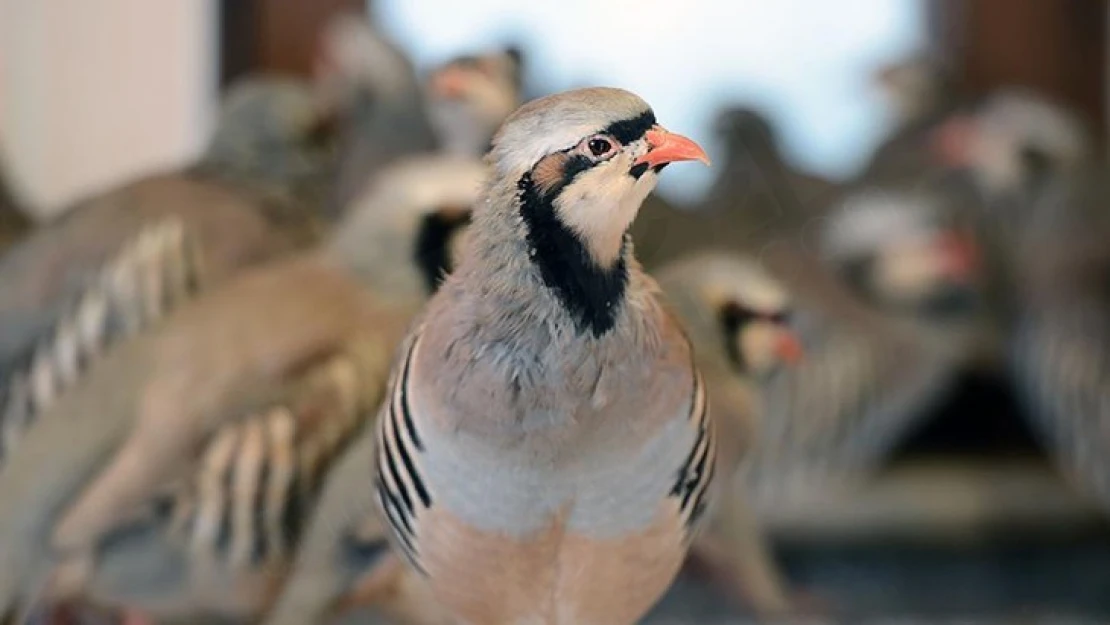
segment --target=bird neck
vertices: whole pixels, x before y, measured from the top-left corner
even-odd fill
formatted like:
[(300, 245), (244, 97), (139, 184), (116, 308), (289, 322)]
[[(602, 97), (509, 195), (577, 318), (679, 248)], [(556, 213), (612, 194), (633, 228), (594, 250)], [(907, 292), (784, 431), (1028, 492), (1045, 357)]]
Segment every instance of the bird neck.
[[(580, 332), (591, 332), (596, 338), (612, 330), (623, 307), (628, 281), (629, 235), (625, 232), (614, 232), (609, 235), (620, 240), (587, 242), (583, 236), (567, 225), (559, 215), (551, 197), (540, 192), (530, 174), (524, 174), (517, 183), (518, 194), (517, 207), (523, 223), (528, 258), (542, 280), (574, 320)], [(613, 249), (615, 253), (600, 255), (590, 245)]]

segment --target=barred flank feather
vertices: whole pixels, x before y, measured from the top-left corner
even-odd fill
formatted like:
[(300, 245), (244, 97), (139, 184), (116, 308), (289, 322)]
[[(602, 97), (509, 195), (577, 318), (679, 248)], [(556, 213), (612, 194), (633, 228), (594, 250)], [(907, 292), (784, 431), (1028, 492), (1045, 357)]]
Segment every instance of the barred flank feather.
[(0, 382), (0, 463), (8, 456), (28, 427), (67, 389), (74, 385), (85, 371), (111, 348), (155, 323), (198, 292), (201, 284), (199, 247), (179, 220), (173, 218), (145, 227), (107, 263), (67, 313), (31, 347), (18, 365), (8, 372), (6, 379)]
[(312, 369), (284, 402), (264, 408), (252, 416), (222, 429), (206, 446), (198, 471), (186, 482), (169, 494), (169, 505), (161, 508), (168, 517), (169, 535), (184, 543), (198, 559), (233, 568), (247, 568), (280, 563), (295, 549), (307, 511), (311, 509), (329, 467), (373, 411), (378, 395), (363, 392), (367, 378), (352, 357), (338, 356)]

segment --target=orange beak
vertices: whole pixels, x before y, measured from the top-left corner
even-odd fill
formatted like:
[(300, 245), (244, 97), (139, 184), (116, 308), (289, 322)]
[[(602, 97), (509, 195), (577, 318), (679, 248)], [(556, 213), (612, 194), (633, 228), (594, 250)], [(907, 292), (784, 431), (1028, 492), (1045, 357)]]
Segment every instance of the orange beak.
[(453, 99), (460, 98), (465, 91), (468, 78), (463, 70), (455, 68), (447, 68), (436, 73), (431, 77), (430, 84), (431, 90), (434, 95), (447, 99)]
[(785, 364), (794, 365), (800, 362), (804, 356), (804, 350), (799, 340), (793, 333), (784, 330), (780, 332), (775, 347), (776, 354)]
[(649, 151), (638, 159), (635, 164), (647, 164), (651, 167), (655, 167), (673, 162), (697, 160), (709, 166), (710, 161), (706, 153), (697, 143), (686, 137), (668, 131), (657, 125), (646, 132), (645, 137), (649, 146)]
[(931, 139), (931, 150), (933, 154), (941, 164), (950, 167), (964, 167), (968, 165), (970, 160), (971, 144), (976, 131), (975, 122), (969, 115), (958, 115), (945, 122), (933, 132)]

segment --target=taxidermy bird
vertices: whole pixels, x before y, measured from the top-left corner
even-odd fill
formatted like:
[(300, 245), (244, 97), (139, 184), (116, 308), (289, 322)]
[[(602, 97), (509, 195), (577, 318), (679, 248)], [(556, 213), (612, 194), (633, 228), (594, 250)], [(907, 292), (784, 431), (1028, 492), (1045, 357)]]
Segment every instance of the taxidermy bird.
[(435, 132), (425, 110), (423, 93), (413, 65), (409, 57), (375, 25), (370, 24), (363, 15), (340, 13), (326, 26), (318, 71), (324, 92), (337, 108), (353, 111), (340, 133), (342, 138), (340, 168), (329, 211), (338, 215), (371, 185), (377, 174), (390, 163), (405, 157), (429, 153), (438, 147)]
[(457, 57), (434, 69), (427, 78), (426, 85), (428, 113), (443, 150), (449, 153), (467, 156), (480, 157), (484, 155), (497, 128), (521, 103), (523, 92), (523, 57), (519, 48), (509, 47), (503, 50), (474, 56), (469, 55)]
[[(220, 618), (249, 621), (258, 618), (281, 587), (299, 544), (301, 532), (332, 462), (374, 414), (384, 390), (390, 357), (428, 292), (450, 268), (450, 257), (435, 245), (448, 246), (477, 197), (486, 168), (480, 161), (445, 157), (398, 162), (322, 248), (250, 269), (183, 305), (157, 325), (101, 357), (68, 392), (62, 394), (10, 444), (0, 476), (1, 558), (22, 573), (0, 580), (1, 608), (10, 609), (21, 601), (74, 599), (153, 616), (162, 621)], [(354, 543), (351, 558), (371, 558), (374, 550)]]
[(8, 377), (15, 362), (30, 358), (29, 352), (71, 307), (109, 259), (147, 227), (168, 220), (177, 220), (199, 247), (204, 264), (202, 282), (214, 285), (242, 268), (312, 244), (320, 239), (324, 225), (317, 205), (319, 192), (311, 191), (319, 172), (329, 167), (330, 112), (320, 107), (311, 92), (298, 84), (279, 81), (250, 80), (230, 89), (210, 148), (197, 164), (183, 171), (153, 175), (85, 200), (54, 222), (34, 231), (0, 260), (0, 343), (0, 377)]
[(1107, 483), (1104, 438), (1110, 382), (1105, 365), (1110, 343), (1104, 328), (1110, 311), (1107, 286), (1110, 275), (1110, 253), (1105, 243), (1110, 227), (1106, 205), (1110, 190), (1105, 183), (1105, 164), (1095, 159), (1090, 139), (1079, 118), (1059, 104), (1028, 92), (1006, 91), (992, 95), (978, 110), (947, 122), (937, 143), (950, 164), (967, 170), (984, 196), (988, 211), (981, 228), (998, 270), (991, 276), (1005, 287), (1005, 317), (1009, 340), (1008, 363), (1026, 411), (1049, 451), (1073, 482), (1094, 496), (1101, 505), (1110, 509), (1110, 487)]
[[(461, 622), (634, 623), (646, 613), (673, 580), (710, 501), (715, 446), (702, 383), (683, 333), (658, 301), (656, 284), (638, 268), (625, 234), (644, 197), (654, 188), (659, 170), (673, 161), (707, 159), (696, 143), (659, 127), (649, 106), (637, 96), (619, 89), (593, 87), (533, 100), (514, 113), (497, 132), (489, 158), (492, 178), (476, 208), (459, 265), (440, 287), (402, 345), (377, 427), (348, 451), (325, 492), (316, 526), (335, 541), (342, 527), (377, 511), (389, 527), (394, 548), (446, 611)], [(299, 602), (282, 602), (272, 611), (270, 623), (311, 622), (311, 615), (292, 612)]]
[(794, 327), (806, 348), (806, 359), (769, 380), (764, 388), (763, 423), (750, 460), (746, 481), (756, 506), (762, 513), (829, 496), (869, 475), (951, 383), (958, 369), (972, 354), (971, 342), (978, 317), (975, 251), (968, 232), (946, 218), (951, 207), (944, 193), (921, 190), (867, 188), (850, 193), (830, 211), (811, 237), (768, 246), (761, 258), (766, 268), (785, 285), (794, 300)]

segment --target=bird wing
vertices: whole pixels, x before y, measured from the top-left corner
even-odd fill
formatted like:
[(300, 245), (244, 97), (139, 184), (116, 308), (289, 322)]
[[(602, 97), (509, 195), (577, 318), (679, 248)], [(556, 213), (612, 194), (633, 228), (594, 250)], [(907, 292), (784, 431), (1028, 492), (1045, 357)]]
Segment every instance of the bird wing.
[(205, 281), (211, 287), (238, 269), (287, 252), (309, 242), (267, 221), (254, 196), (237, 192), (229, 186), (169, 174), (148, 178), (82, 202), (56, 221), (32, 232), (0, 259), (0, 351), (0, 371), (25, 354), (37, 339), (46, 335), (98, 277), (99, 270), (145, 228), (166, 218), (177, 218), (196, 241), (205, 264)]
[(67, 312), (57, 319), (6, 372), (0, 384), (0, 459), (17, 445), (22, 432), (64, 392), (78, 382), (83, 373), (109, 349), (156, 323), (198, 292), (200, 283), (200, 261), (195, 241), (179, 220), (170, 218), (144, 227), (97, 273)]
[[(0, 556), (16, 570), (26, 570), (31, 581), (46, 561), (50, 549), (83, 550), (94, 544), (178, 478), (197, 468), (197, 452), (218, 439), (222, 428), (272, 404), (266, 402), (306, 367), (333, 353), (365, 329), (390, 346), (383, 337), (401, 337), (409, 318), (375, 299), (350, 277), (311, 255), (253, 271), (184, 308), (155, 333), (132, 340), (107, 356), (72, 392), (63, 394), (28, 433), (0, 477)], [(26, 582), (0, 576), (0, 607), (10, 606)]]

